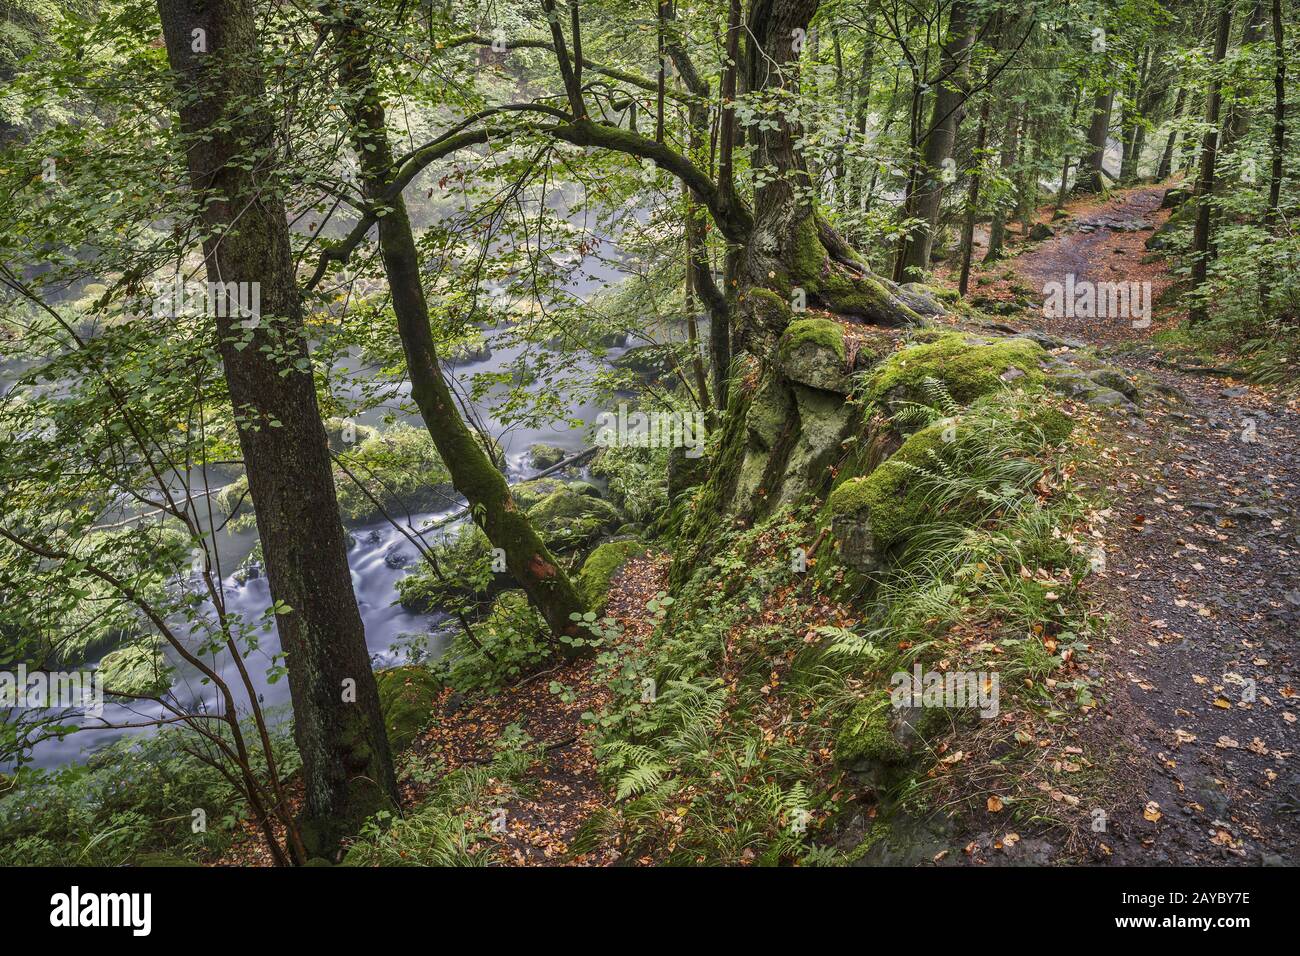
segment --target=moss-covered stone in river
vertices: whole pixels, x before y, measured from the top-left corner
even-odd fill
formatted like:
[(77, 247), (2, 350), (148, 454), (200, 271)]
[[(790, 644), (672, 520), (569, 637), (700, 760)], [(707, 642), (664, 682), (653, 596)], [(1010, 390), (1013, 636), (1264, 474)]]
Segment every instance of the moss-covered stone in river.
[(386, 733), (394, 751), (404, 750), (413, 743), (418, 734), (432, 723), (434, 702), (442, 689), (441, 681), (427, 668), (415, 664), (379, 671), (375, 675)]
[(160, 650), (154, 643), (142, 642), (124, 647), (107, 654), (99, 664), (99, 674), (106, 692), (118, 691), (127, 696), (156, 696), (166, 692), (171, 685), (171, 671)]
[(537, 470), (541, 470), (555, 466), (565, 459), (567, 452), (558, 446), (541, 442), (531, 445), (528, 451), (530, 466)]
[(357, 522), (376, 520), (381, 516), (371, 497), (377, 500), (389, 514), (395, 517), (411, 513), (442, 510), (455, 504), (456, 500), (449, 473), (442, 461), (427, 430), (399, 424), (382, 433), (372, 434), (342, 457), (348, 468), (365, 488), (365, 492), (339, 468), (335, 476), (340, 512), (345, 520)]

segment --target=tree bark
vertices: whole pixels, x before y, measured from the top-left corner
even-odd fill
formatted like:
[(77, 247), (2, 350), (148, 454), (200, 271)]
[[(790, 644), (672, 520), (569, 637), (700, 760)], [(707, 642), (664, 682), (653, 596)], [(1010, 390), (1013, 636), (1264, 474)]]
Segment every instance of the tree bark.
[(245, 462), (272, 598), (282, 609), (275, 617), (287, 668), (305, 788), (302, 831), (309, 852), (328, 856), (365, 816), (398, 801), (392, 761), (347, 560), (325, 434), (317, 404), (293, 266), (285, 210), (271, 175), (275, 127), (266, 107), (251, 0), (157, 0), (169, 61), (176, 74), (190, 181), (203, 211), (205, 260), (209, 281), (260, 283), (261, 316), (250, 328), (235, 315), (217, 316), (216, 334)]
[(587, 610), (569, 578), (513, 499), (507, 481), (492, 462), (478, 437), (463, 422), (439, 364), (420, 275), (418, 252), (402, 192), (389, 197), (389, 177), (395, 165), (387, 134), (385, 111), (369, 59), (369, 45), (349, 12), (344, 12), (338, 24), (340, 78), (367, 201), (388, 208), (379, 220), (379, 243), (412, 388), (411, 394), (457, 491), (467, 499), (471, 516), (493, 546), (504, 551), (506, 568), (544, 618), (563, 656), (570, 659), (589, 650), (588, 645), (572, 643), (582, 633), (575, 616)]
[(991, 99), (986, 95), (981, 106), (978, 126), (973, 168), (970, 178), (961, 241), (961, 263), (959, 279), (959, 294), (964, 297), (967, 293), (973, 252), (974, 230), (982, 178), (982, 169), (991, 104)]
[(1094, 95), (1094, 102), (1088, 136), (1089, 151), (1085, 160), (1081, 165), (1079, 181), (1076, 185), (1076, 191), (1094, 193), (1102, 191), (1104, 187), (1104, 160), (1108, 139), (1114, 93), (1113, 89), (1099, 89)]
[(1176, 95), (1173, 111), (1172, 122), (1176, 125), (1169, 132), (1156, 173), (1156, 181), (1162, 181), (1168, 178), (1172, 173), (1173, 158), (1178, 134), (1176, 126), (1177, 122), (1182, 116), (1186, 95), (1186, 87), (1180, 87)]
[(967, 66), (975, 35), (975, 26), (966, 0), (953, 0), (947, 35), (942, 45), (941, 75), (936, 86), (931, 123), (923, 144), (924, 154), (918, 186), (911, 194), (905, 208), (907, 217), (921, 220), (920, 226), (902, 236), (894, 273), (894, 281), (905, 281), (927, 270), (935, 233), (938, 227), (944, 187), (944, 164), (952, 160), (958, 127), (963, 117), (965, 100), (968, 93)]
[(1219, 13), (1213, 60), (1214, 72), (1207, 93), (1206, 118), (1207, 127), (1202, 139), (1200, 168), (1195, 195), (1197, 210), (1192, 249), (1193, 267), (1192, 287), (1196, 297), (1189, 312), (1189, 321), (1195, 325), (1207, 319), (1207, 310), (1203, 295), (1208, 273), (1211, 241), (1211, 205), (1215, 182), (1220, 102), (1220, 83), (1217, 72), (1225, 58), (1229, 38), (1231, 18), (1231, 0), (1223, 0)]
[(1286, 60), (1282, 11), (1282, 0), (1272, 0), (1271, 15), (1273, 32), (1274, 80), (1274, 99), (1271, 172), (1269, 195), (1264, 223), (1270, 227), (1275, 226), (1279, 220), (1281, 187), (1284, 173), (1286, 100), (1285, 95), (1285, 76)]
[[(999, 201), (994, 208), (990, 228), (989, 246), (983, 261), (993, 262), (1001, 258), (1005, 239), (1006, 205), (1004, 201)], [(1018, 159), (1020, 118), (1014, 111), (1008, 117), (1007, 126), (1004, 132), (1003, 141), (1000, 157), (1000, 169), (1004, 172), (1014, 167)]]

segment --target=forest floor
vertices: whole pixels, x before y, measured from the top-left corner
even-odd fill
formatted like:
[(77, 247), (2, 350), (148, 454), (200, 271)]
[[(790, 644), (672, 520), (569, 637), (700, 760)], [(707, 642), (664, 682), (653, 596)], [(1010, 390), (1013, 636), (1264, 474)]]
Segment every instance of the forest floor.
[[(1132, 791), (1109, 821), (1107, 843), (1118, 864), (1194, 865), (1296, 862), (1300, 841), (1300, 776), (1297, 772), (1297, 626), (1300, 622), (1300, 414), (1295, 405), (1257, 388), (1169, 360), (1151, 341), (1152, 334), (1185, 318), (1160, 296), (1173, 284), (1165, 259), (1147, 255), (1145, 240), (1169, 214), (1159, 208), (1165, 186), (1146, 186), (1074, 203), (1046, 241), (1018, 244), (1012, 258), (988, 269), (999, 277), (980, 291), (996, 300), (1029, 293), (1040, 304), (1044, 285), (1073, 273), (1076, 282), (1151, 282), (1155, 321), (1143, 329), (1129, 319), (1047, 318), (1039, 307), (1007, 319), (1008, 325), (1082, 340), (1103, 359), (1141, 373), (1179, 400), (1164, 406), (1151, 402), (1142, 418), (1118, 425), (1108, 437), (1112, 459), (1091, 476), (1111, 508), (1105, 568), (1095, 597), (1112, 616), (1109, 648), (1105, 653), (1105, 731), (1115, 734), (1111, 771)], [(1051, 221), (1050, 206), (1037, 219)]]
[[(1079, 480), (1108, 505), (1105, 568), (1091, 583), (1095, 605), (1109, 616), (1107, 643), (1091, 652), (1099, 683), (1098, 708), (1051, 743), (1053, 752), (1076, 742), (1098, 760), (1092, 794), (1078, 781), (1084, 807), (1105, 807), (1104, 829), (1027, 832), (1016, 854), (1003, 844), (998, 815), (968, 817), (917, 858), (952, 865), (1089, 862), (1117, 865), (1256, 865), (1300, 860), (1300, 776), (1294, 768), (1300, 691), (1295, 638), (1300, 619), (1300, 409), (1260, 389), (1182, 366), (1160, 353), (1150, 335), (1183, 319), (1175, 307), (1158, 300), (1173, 284), (1165, 259), (1148, 255), (1143, 242), (1169, 213), (1159, 208), (1164, 186), (1146, 186), (1074, 202), (1054, 218), (1050, 205), (1035, 215), (1056, 233), (1041, 243), (1013, 235), (1006, 259), (976, 272), (972, 296), (996, 307), (998, 326), (1072, 339), (1071, 348), (1146, 377), (1148, 387), (1176, 398), (1146, 403), (1141, 417), (1113, 418), (1102, 428), (1096, 462)], [(433, 723), (412, 748), (417, 758), (447, 770), (488, 763), (505, 728), (517, 724), (544, 754), (522, 782), (502, 787), (493, 830), (479, 846), (498, 863), (518, 865), (607, 865), (627, 863), (609, 841), (576, 858), (568, 846), (586, 819), (613, 800), (600, 778), (582, 713), (599, 709), (609, 695), (592, 661), (558, 665), (490, 696), (467, 700), (447, 689), (436, 702)], [(1137, 329), (1129, 319), (1055, 319), (1038, 309), (1044, 285), (1072, 273), (1076, 281), (1151, 282), (1156, 321)], [(607, 614), (619, 621), (624, 642), (642, 642), (655, 624), (645, 605), (667, 587), (668, 555), (635, 558), (612, 580)], [(417, 786), (406, 794), (409, 807), (421, 803)]]

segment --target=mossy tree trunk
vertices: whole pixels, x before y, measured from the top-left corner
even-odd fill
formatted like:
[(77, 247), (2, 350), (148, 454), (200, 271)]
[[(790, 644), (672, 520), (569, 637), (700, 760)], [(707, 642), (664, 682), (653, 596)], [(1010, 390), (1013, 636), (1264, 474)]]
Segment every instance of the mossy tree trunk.
[(396, 782), (363, 628), (351, 582), (325, 434), (316, 399), (283, 202), (273, 176), (276, 137), (265, 99), (251, 0), (157, 0), (168, 56), (176, 76), (190, 181), (201, 208), (204, 256), (209, 281), (260, 283), (261, 314), (256, 320), (227, 314), (216, 317), (216, 337), (234, 410), (272, 598), (282, 609), (275, 617), (288, 671), (296, 740), (303, 764), (306, 797), (301, 829), (309, 852), (326, 855), (370, 813), (397, 802)]
[(367, 201), (384, 210), (378, 219), (379, 245), (412, 387), (412, 396), (457, 491), (467, 499), (472, 517), (494, 547), (503, 550), (506, 567), (547, 622), (562, 654), (570, 658), (581, 652), (581, 647), (563, 639), (580, 637), (580, 624), (573, 618), (587, 609), (569, 578), (512, 497), (508, 484), (461, 416), (439, 365), (420, 276), (418, 252), (402, 192), (390, 194), (387, 183), (395, 164), (386, 129), (385, 111), (370, 59), (368, 40), (349, 11), (341, 7), (334, 30), (338, 41), (340, 78)]
[(905, 216), (920, 220), (920, 225), (902, 236), (895, 264), (894, 279), (900, 282), (919, 277), (928, 268), (935, 233), (938, 227), (947, 171), (944, 165), (952, 162), (958, 127), (963, 117), (968, 88), (967, 65), (975, 37), (975, 23), (971, 18), (968, 4), (962, 0), (953, 0), (947, 33), (941, 45), (940, 73), (935, 88), (932, 117), (922, 144), (921, 166), (915, 179), (917, 186), (905, 199)]

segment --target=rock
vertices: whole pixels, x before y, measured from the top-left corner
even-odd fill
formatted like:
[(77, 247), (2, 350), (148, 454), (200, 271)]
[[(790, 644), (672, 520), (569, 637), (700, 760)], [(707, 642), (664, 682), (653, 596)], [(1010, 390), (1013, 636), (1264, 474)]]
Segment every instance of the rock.
[(668, 377), (673, 371), (673, 365), (670, 346), (652, 344), (632, 347), (611, 362), (614, 368), (628, 373), (648, 384), (657, 383)]
[(394, 570), (401, 570), (407, 568), (414, 562), (414, 558), (410, 553), (405, 551), (398, 545), (394, 545), (385, 553), (384, 560), (385, 565)]
[(1117, 408), (1127, 411), (1137, 412), (1137, 406), (1122, 393), (1113, 389), (1103, 387), (1081, 397), (1082, 401), (1092, 407), (1103, 408)]
[(334, 471), (340, 512), (346, 521), (361, 523), (378, 520), (382, 515), (374, 500), (391, 515), (436, 511), (454, 504), (457, 499), (448, 473), (426, 429), (399, 424), (384, 432), (371, 434), (343, 456), (349, 470), (365, 486), (365, 492), (338, 467)]
[(543, 470), (555, 466), (565, 459), (567, 452), (563, 449), (555, 445), (539, 442), (530, 446), (528, 453), (530, 466), (537, 470)]
[(1088, 377), (1099, 385), (1119, 392), (1135, 404), (1139, 398), (1139, 390), (1136, 384), (1120, 370), (1112, 368), (1103, 368), (1091, 372)]
[(1235, 386), (1224, 389), (1219, 393), (1221, 397), (1230, 399), (1243, 397), (1249, 394), (1249, 388), (1245, 386)]
[(884, 566), (881, 556), (876, 547), (868, 517), (863, 515), (846, 514), (835, 516), (832, 520), (831, 530), (837, 544), (839, 558), (842, 562), (860, 573), (869, 574), (879, 570)]
[(893, 292), (912, 310), (925, 317), (935, 317), (946, 314), (948, 310), (941, 302), (943, 291), (921, 283), (912, 282), (899, 285)]
[(579, 493), (570, 488), (549, 495), (527, 510), (527, 514), (535, 529), (549, 548), (562, 552), (577, 550), (587, 547), (622, 523), (623, 518), (614, 506), (601, 498)]
[(331, 450), (337, 453), (349, 451), (361, 443), (379, 434), (378, 429), (354, 422), (350, 419), (332, 417), (325, 420), (324, 424), (329, 445)]
[(709, 459), (702, 454), (692, 458), (686, 453), (690, 450), (683, 447), (674, 447), (669, 450), (667, 482), (669, 502), (674, 502), (686, 491), (703, 483), (708, 477)]
[(442, 682), (427, 668), (417, 665), (409, 665), (375, 672), (375, 678), (378, 687), (381, 711), (389, 741), (394, 751), (401, 751), (411, 745), (419, 734), (432, 723), (434, 702), (442, 689)]
[(1263, 508), (1256, 506), (1240, 506), (1229, 509), (1225, 513), (1226, 517), (1237, 519), (1252, 520), (1268, 520), (1273, 517), (1273, 513)]
[(1080, 339), (1052, 335), (1048, 333), (1036, 330), (1019, 331), (1013, 330), (1013, 337), (1025, 338), (1035, 342), (1045, 349), (1051, 350), (1063, 348), (1075, 350), (1085, 348), (1086, 344)]
[(1174, 209), (1181, 205), (1191, 198), (1192, 194), (1191, 190), (1183, 186), (1174, 186), (1166, 190), (1162, 197), (1160, 209)]
[(446, 360), (452, 364), (464, 365), (487, 360), (491, 358), (492, 354), (491, 348), (484, 340), (459, 343), (448, 348), (446, 352)]
[(98, 672), (106, 692), (118, 691), (135, 696), (156, 696), (165, 693), (171, 686), (171, 670), (157, 645), (143, 642), (124, 647), (107, 654), (100, 662)]
[(646, 546), (637, 540), (608, 541), (598, 545), (584, 563), (575, 580), (575, 585), (590, 609), (599, 614), (603, 610), (608, 597), (609, 585), (614, 576), (630, 558), (646, 551)]
[(525, 511), (552, 493), (565, 489), (569, 486), (563, 479), (548, 477), (521, 482), (511, 486), (511, 493), (517, 505)]
[(1033, 241), (1042, 241), (1055, 237), (1055, 231), (1052, 227), (1044, 223), (1036, 223), (1029, 231), (1028, 238)]
[(846, 361), (846, 351), (842, 326), (834, 320), (817, 318), (795, 320), (790, 324), (781, 339), (778, 352), (781, 366), (787, 380), (823, 390), (846, 394), (849, 389)]
[(1032, 340), (1022, 337), (1000, 339), (991, 341), (971, 341), (956, 333), (943, 333), (931, 342), (911, 346), (893, 353), (873, 369), (867, 380), (866, 397), (870, 400), (891, 404), (900, 401), (925, 400), (924, 383), (928, 378), (942, 382), (956, 402), (965, 404), (1006, 385), (1001, 376), (1014, 366), (1026, 375), (1022, 385), (1042, 381), (1041, 365), (1048, 358), (1042, 347)]

